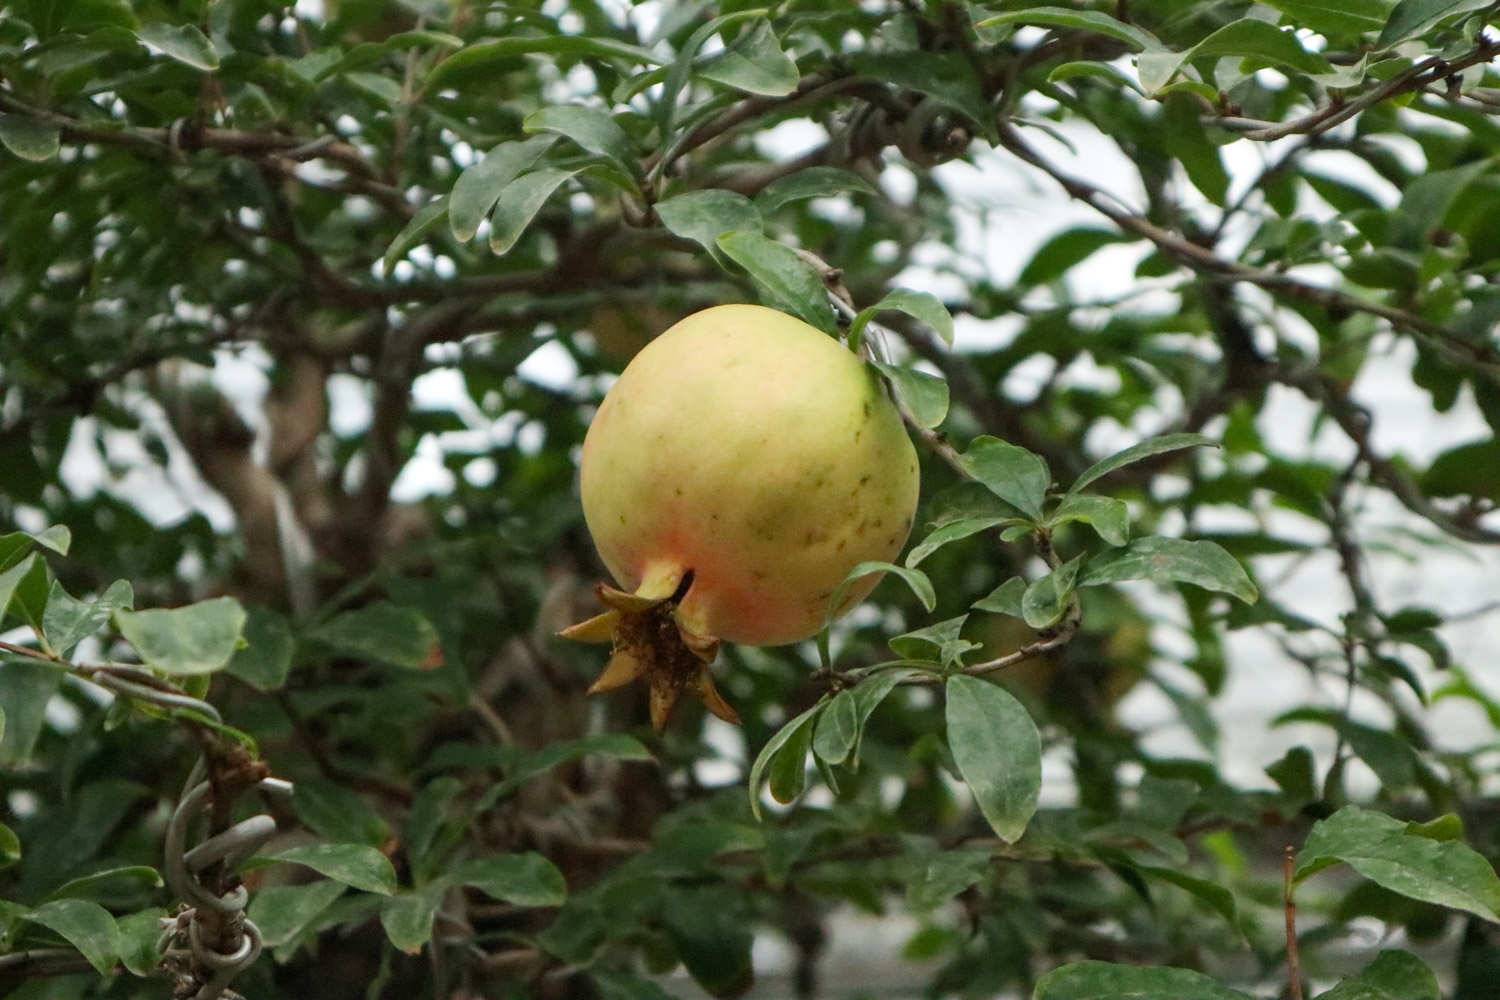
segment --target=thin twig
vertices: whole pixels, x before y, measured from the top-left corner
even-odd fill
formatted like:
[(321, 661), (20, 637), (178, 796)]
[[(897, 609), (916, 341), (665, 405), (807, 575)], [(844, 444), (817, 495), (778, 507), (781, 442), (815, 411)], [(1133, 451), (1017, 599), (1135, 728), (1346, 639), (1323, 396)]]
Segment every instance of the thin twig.
[(1287, 963), (1289, 980), (1288, 988), (1289, 1000), (1304, 1000), (1299, 944), (1296, 927), (1296, 914), (1293, 879), (1296, 851), (1292, 845), (1287, 845), (1284, 849), (1283, 862), (1283, 874), (1284, 878), (1283, 895), (1285, 922)]

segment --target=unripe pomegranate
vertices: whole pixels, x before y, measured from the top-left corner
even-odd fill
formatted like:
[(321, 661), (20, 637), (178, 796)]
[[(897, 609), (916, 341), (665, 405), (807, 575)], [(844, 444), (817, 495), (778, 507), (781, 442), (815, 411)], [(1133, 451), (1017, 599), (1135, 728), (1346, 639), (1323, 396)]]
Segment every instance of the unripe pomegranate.
[[(600, 555), (621, 589), (600, 585), (599, 592), (609, 611), (562, 633), (569, 638), (614, 643), (614, 656), (592, 690), (608, 690), (642, 677), (650, 686), (653, 723), (660, 729), (683, 690), (693, 690), (717, 715), (737, 722), (734, 712), (717, 694), (707, 669), (721, 639), (752, 645), (779, 645), (807, 639), (822, 627), (833, 591), (858, 562), (894, 559), (909, 534), (918, 495), (917, 459), (898, 412), (875, 373), (835, 339), (792, 317), (757, 305), (727, 305), (704, 310), (683, 319), (640, 351), (605, 398), (584, 440), (581, 481), (585, 518)], [(839, 613), (860, 602), (879, 580), (871, 575), (852, 588)]]

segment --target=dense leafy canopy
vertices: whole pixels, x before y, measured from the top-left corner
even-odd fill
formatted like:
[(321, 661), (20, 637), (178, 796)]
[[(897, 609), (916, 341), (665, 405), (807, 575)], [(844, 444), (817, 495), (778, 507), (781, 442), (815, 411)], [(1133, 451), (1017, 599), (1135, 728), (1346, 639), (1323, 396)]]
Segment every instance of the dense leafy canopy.
[[(567, 0), (12, 0), (0, 6), (0, 526), (0, 992), (25, 998), (190, 996), (210, 973), (192, 949), (157, 950), (188, 879), (234, 897), (241, 878), (264, 952), (234, 979), (246, 997), (662, 997), (693, 988), (735, 996), (754, 983), (756, 934), (790, 940), (795, 990), (832, 996), (860, 985), (818, 981), (818, 958), (851, 911), (908, 915), (912, 990), (947, 996), (1177, 1000), (1278, 994), (1383, 997), (1491, 998), (1500, 973), (1496, 736), (1500, 705), (1493, 664), (1451, 654), (1452, 625), (1479, 605), (1402, 606), (1388, 567), (1411, 573), (1500, 542), (1500, 79), (1497, 5), (1481, 0), (1122, 0), (1114, 2)], [(585, 700), (599, 657), (553, 635), (591, 612), (598, 565), (574, 493), (578, 445), (611, 378), (649, 338), (700, 306), (755, 297), (842, 338), (885, 378), (923, 451), (924, 511), (903, 564), (855, 567), (888, 575), (870, 605), (801, 647), (725, 650), (717, 667), (743, 732), (686, 711), (658, 738), (635, 699)], [(1223, 696), (1246, 678), (1288, 705), (1264, 760), (1226, 759)], [(1395, 385), (1428, 422), (1467, 421), (1468, 438), (1431, 456), (1400, 453), (1375, 385)], [(171, 848), (205, 803), (209, 827), (253, 848), (177, 865)], [(1461, 746), (1430, 721), (1457, 702), (1479, 721)], [(1298, 605), (1292, 577), (1310, 565), (1327, 574), (1322, 606)], [(1371, 920), (1410, 949), (1371, 953), (1354, 931)], [(1057, 223), (1012, 261), (1033, 204)], [(222, 951), (248, 939), (232, 920), (214, 928)], [(1312, 416), (1288, 431), (1288, 400)]]

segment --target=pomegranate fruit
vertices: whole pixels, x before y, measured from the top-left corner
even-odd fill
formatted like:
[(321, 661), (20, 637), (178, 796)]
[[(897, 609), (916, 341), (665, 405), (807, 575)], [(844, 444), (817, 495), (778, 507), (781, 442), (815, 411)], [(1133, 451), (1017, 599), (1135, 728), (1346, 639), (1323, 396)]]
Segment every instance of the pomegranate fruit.
[[(599, 554), (620, 588), (601, 584), (597, 591), (607, 611), (562, 633), (566, 638), (613, 643), (613, 656), (590, 693), (642, 680), (649, 686), (652, 721), (659, 730), (684, 691), (698, 695), (717, 716), (738, 722), (734, 711), (718, 694), (708, 671), (721, 639), (751, 645), (779, 645), (807, 639), (822, 627), (834, 589), (860, 561), (894, 559), (909, 534), (918, 495), (917, 458), (896, 408), (875, 373), (837, 340), (784, 313), (754, 305), (726, 305), (700, 311), (680, 321), (639, 351), (603, 400), (584, 442), (580, 483), (585, 518)], [(838, 614), (860, 602), (879, 581), (873, 574), (852, 587)]]

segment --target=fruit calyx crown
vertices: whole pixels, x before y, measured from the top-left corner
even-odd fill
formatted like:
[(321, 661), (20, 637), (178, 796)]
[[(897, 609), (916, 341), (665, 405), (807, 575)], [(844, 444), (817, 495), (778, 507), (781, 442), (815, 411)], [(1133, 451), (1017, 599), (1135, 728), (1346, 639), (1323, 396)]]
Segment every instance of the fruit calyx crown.
[(718, 653), (719, 639), (694, 632), (678, 617), (678, 607), (694, 580), (692, 570), (668, 569), (649, 573), (633, 594), (600, 582), (595, 591), (606, 611), (558, 633), (568, 640), (612, 645), (612, 655), (603, 671), (588, 689), (589, 694), (605, 693), (639, 680), (648, 687), (652, 726), (662, 732), (683, 693), (698, 697), (710, 712), (729, 723), (740, 724), (738, 713), (718, 692), (709, 668)]

